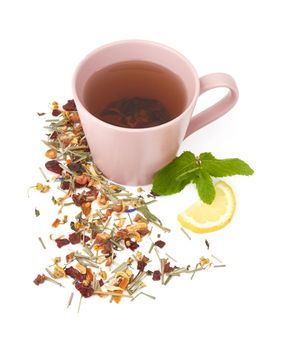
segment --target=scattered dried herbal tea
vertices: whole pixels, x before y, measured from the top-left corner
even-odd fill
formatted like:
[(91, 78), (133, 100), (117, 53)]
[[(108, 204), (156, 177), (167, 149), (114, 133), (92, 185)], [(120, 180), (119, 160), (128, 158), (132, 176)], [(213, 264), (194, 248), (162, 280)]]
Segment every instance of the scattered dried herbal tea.
[[(58, 186), (63, 193), (61, 197), (52, 196), (51, 206), (59, 206), (58, 217), (51, 219), (52, 233), (49, 237), (54, 245), (58, 247), (62, 253), (62, 257), (56, 256), (46, 270), (49, 276), (39, 273), (33, 282), (37, 285), (43, 284), (47, 281), (61, 287), (65, 286), (57, 280), (71, 281), (70, 286), (80, 294), (80, 307), (82, 298), (98, 297), (103, 298), (110, 297), (110, 302), (119, 303), (123, 298), (133, 300), (142, 295), (155, 300), (155, 297), (140, 291), (147, 286), (146, 281), (159, 281), (163, 285), (167, 285), (173, 277), (191, 273), (191, 278), (198, 272), (212, 267), (221, 267), (226, 265), (214, 265), (209, 258), (200, 258), (195, 269), (190, 270), (190, 265), (185, 267), (173, 266), (169, 260), (177, 262), (163, 250), (166, 245), (165, 238), (170, 230), (162, 225), (161, 220), (152, 213), (149, 207), (156, 199), (149, 200), (149, 194), (144, 191), (138, 191), (139, 195), (131, 193), (124, 187), (114, 183), (105, 178), (101, 172), (91, 160), (91, 156), (75, 105), (73, 100), (69, 100), (61, 109), (57, 102), (51, 103), (52, 115), (47, 120), (48, 139), (43, 141), (49, 149), (45, 154), (47, 159), (45, 166), (52, 176), (49, 180), (46, 174), (41, 171), (48, 185), (39, 183), (32, 188), (45, 194)], [(63, 215), (62, 211), (68, 209), (71, 204), (80, 212), (69, 220), (70, 215)], [(141, 248), (143, 242), (151, 241), (151, 246), (148, 252), (142, 253)], [(70, 232), (66, 235), (60, 234), (61, 226), (70, 224)], [(71, 305), (74, 291), (69, 296), (67, 308)], [(47, 249), (42, 238), (38, 237), (43, 249)], [(156, 234), (153, 230), (160, 230), (161, 234)], [(35, 215), (39, 216), (39, 212), (35, 209)], [(151, 263), (155, 265), (155, 269), (151, 269)]]
[(180, 115), (183, 111), (186, 105), (186, 94), (184, 85), (182, 81), (176, 74), (162, 66), (150, 62), (142, 61), (128, 61), (114, 64), (95, 72), (93, 76), (87, 81), (84, 93), (84, 100), (88, 110), (98, 118), (110, 124), (127, 128), (147, 128), (163, 124)]

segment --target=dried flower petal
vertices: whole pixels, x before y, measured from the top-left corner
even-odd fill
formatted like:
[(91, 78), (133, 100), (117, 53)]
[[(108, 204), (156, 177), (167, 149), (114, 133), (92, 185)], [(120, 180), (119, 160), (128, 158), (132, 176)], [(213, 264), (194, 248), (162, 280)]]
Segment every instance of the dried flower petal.
[(150, 231), (149, 232), (148, 228), (143, 228), (145, 229), (138, 229), (137, 232), (142, 236), (143, 236), (147, 235)]
[(155, 281), (159, 281), (161, 277), (161, 272), (158, 270), (154, 271), (153, 274), (152, 279)]
[(85, 200), (81, 194), (77, 193), (79, 194), (74, 194), (72, 195), (72, 199), (74, 203), (76, 206), (80, 206), (81, 208), (81, 206), (85, 201)]
[(50, 171), (60, 175), (62, 174), (63, 170), (60, 166), (60, 163), (56, 160), (52, 160), (50, 161), (49, 161), (45, 163), (45, 167)]
[(70, 182), (66, 181), (62, 181), (60, 187), (61, 189), (65, 190), (69, 190), (70, 188)]
[(42, 275), (38, 274), (38, 275), (34, 281), (33, 282), (37, 285), (44, 283), (45, 279), (46, 281), (46, 277), (43, 273)]
[(200, 259), (199, 264), (202, 268), (206, 267), (211, 265), (211, 263), (210, 259), (206, 258), (202, 256)]
[(40, 191), (42, 193), (46, 193), (50, 190), (50, 186), (48, 185), (44, 185), (40, 183), (37, 183), (35, 187), (37, 191)]
[(156, 247), (157, 245), (159, 248), (163, 248), (164, 247), (166, 243), (164, 241), (160, 240), (159, 240), (154, 243)]
[(78, 270), (71, 266), (71, 267), (66, 268), (65, 271), (66, 275), (70, 276), (72, 278), (77, 280), (81, 282), (84, 280), (85, 280), (86, 276), (85, 275), (80, 273)]
[(61, 111), (57, 109), (53, 109), (52, 114), (54, 116), (59, 116), (62, 112)]
[(68, 239), (64, 238), (62, 239), (58, 238), (60, 239), (56, 239), (55, 241), (59, 249), (60, 248), (64, 246), (69, 244), (70, 243)]
[(101, 279), (100, 278), (99, 283), (99, 284), (101, 288), (104, 284), (104, 281)]
[(141, 260), (142, 261), (138, 261), (137, 265), (137, 269), (140, 271), (144, 271), (144, 269), (147, 264), (147, 263)]
[(75, 284), (76, 289), (80, 292), (82, 296), (86, 298), (90, 297), (94, 294), (94, 290), (90, 285), (88, 286), (83, 285), (85, 284), (80, 283), (76, 283), (76, 286)]
[(76, 106), (74, 100), (72, 99), (70, 100), (68, 100), (66, 104), (61, 107), (66, 111), (74, 111), (76, 110)]
[(78, 233), (74, 232), (74, 233), (69, 234), (69, 237), (68, 238), (71, 244), (76, 244), (80, 243), (81, 239), (80, 238), (80, 233)]
[[(84, 235), (84, 241), (85, 243), (89, 241), (90, 239), (90, 237), (86, 235)], [(82, 236), (83, 238), (83, 235)]]
[(55, 265), (54, 268), (53, 274), (54, 278), (58, 279), (59, 278), (65, 277), (66, 275), (64, 269), (58, 265)]
[(76, 173), (80, 175), (85, 171), (85, 168), (79, 163), (71, 162), (73, 163), (68, 164), (67, 166), (71, 171)]
[(54, 140), (56, 140), (58, 136), (58, 133), (55, 131), (53, 131), (52, 134), (49, 135), (49, 139)]
[(135, 251), (139, 246), (136, 241), (132, 241), (131, 239), (127, 238), (125, 241), (125, 245), (127, 248), (133, 250), (131, 251)]
[(171, 267), (169, 262), (168, 262), (164, 264), (164, 273), (169, 273), (173, 271), (174, 269), (175, 268)]

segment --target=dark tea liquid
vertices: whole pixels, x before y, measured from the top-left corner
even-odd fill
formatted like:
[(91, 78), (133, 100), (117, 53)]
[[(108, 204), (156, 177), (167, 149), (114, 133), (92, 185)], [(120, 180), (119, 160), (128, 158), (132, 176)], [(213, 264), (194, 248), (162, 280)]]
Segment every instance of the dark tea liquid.
[(142, 61), (127, 61), (111, 65), (97, 72), (87, 81), (84, 92), (84, 103), (88, 111), (95, 116), (105, 122), (122, 127), (131, 128), (144, 128), (151, 127), (166, 123), (180, 115), (186, 107), (187, 99), (184, 85), (181, 79), (173, 72), (159, 65), (150, 62)]

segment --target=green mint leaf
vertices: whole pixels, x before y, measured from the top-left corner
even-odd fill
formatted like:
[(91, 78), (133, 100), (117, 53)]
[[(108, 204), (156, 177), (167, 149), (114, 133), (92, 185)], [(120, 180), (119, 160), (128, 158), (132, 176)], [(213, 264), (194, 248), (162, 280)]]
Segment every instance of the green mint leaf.
[(36, 207), (35, 209), (35, 215), (36, 217), (40, 216), (40, 212)]
[(229, 159), (215, 159), (209, 160), (207, 159), (201, 160), (202, 166), (203, 169), (208, 172), (211, 176), (216, 177), (221, 177), (237, 175), (246, 175), (248, 176), (253, 174), (254, 172), (247, 163), (237, 158), (233, 158)]
[(216, 191), (215, 193), (215, 189), (211, 176), (205, 170), (201, 169), (195, 179), (195, 183), (197, 188), (200, 199), (207, 204), (211, 204), (213, 201), (215, 197)]
[(206, 160), (213, 160), (217, 159), (211, 154), (213, 153), (207, 152), (203, 152), (205, 153), (201, 153), (199, 157), (201, 161)]
[(154, 175), (152, 191), (159, 195), (168, 195), (173, 194), (179, 192), (188, 184), (194, 181), (195, 176), (195, 172), (199, 169), (196, 162), (196, 158), (194, 154), (190, 152), (186, 151), (176, 158), (170, 163), (160, 170)]

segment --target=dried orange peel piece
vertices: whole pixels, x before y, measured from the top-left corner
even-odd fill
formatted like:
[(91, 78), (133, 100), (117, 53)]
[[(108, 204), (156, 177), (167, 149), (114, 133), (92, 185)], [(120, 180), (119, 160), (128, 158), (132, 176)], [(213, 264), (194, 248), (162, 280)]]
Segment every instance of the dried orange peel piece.
[[(127, 287), (129, 282), (129, 278), (127, 277), (123, 277), (118, 286), (119, 287), (123, 290), (118, 290), (117, 293), (119, 294), (123, 294), (123, 292)], [(121, 297), (119, 296), (114, 296), (113, 298), (116, 303), (119, 303), (121, 301)]]

